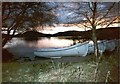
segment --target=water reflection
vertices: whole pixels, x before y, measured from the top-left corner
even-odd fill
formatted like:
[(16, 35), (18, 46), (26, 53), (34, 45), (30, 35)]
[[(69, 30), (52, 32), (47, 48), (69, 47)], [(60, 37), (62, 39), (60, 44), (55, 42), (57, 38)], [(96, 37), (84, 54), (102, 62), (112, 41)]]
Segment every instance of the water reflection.
[(56, 37), (53, 38), (53, 37), (49, 38), (39, 38), (38, 40), (34, 39), (36, 40), (27, 40), (29, 39), (25, 40), (24, 38), (14, 38), (3, 47), (6, 48), (9, 52), (13, 54), (16, 59), (17, 57), (17, 59), (21, 57), (28, 57), (32, 60), (35, 58), (34, 51), (39, 48), (49, 48), (54, 47), (54, 48), (58, 47), (62, 47), (69, 46), (73, 44), (73, 40), (65, 39), (60, 39)]
[(53, 37), (49, 38), (43, 38), (39, 40), (34, 43), (35, 42), (30, 42), (27, 44), (31, 47), (34, 46), (32, 47), (41, 48), (48, 48), (55, 47), (53, 48), (60, 47), (64, 47), (69, 46), (73, 44), (73, 40), (61, 39), (60, 39), (56, 37)]
[[(50, 37), (52, 38), (47, 39), (49, 38), (44, 38), (40, 40), (37, 41), (35, 47), (38, 48), (43, 48), (56, 47), (64, 47), (69, 46), (73, 44), (73, 41), (71, 40), (61, 39)], [(30, 42), (30, 44), (31, 44), (31, 43)]]
[(29, 37), (24, 37), (24, 40), (27, 42), (34, 42), (40, 40), (40, 38), (36, 37), (31, 37), (27, 38)]
[(16, 46), (22, 45), (28, 47), (29, 47), (32, 48), (30, 47), (37, 48), (48, 48), (55, 47), (53, 48), (60, 47), (64, 47), (72, 45), (74, 43), (72, 39), (60, 39), (57, 37), (46, 38), (48, 37), (44, 38), (46, 37), (42, 38), (38, 38), (32, 39), (16, 38), (14, 38), (9, 42), (6, 44), (4, 48), (6, 48)]

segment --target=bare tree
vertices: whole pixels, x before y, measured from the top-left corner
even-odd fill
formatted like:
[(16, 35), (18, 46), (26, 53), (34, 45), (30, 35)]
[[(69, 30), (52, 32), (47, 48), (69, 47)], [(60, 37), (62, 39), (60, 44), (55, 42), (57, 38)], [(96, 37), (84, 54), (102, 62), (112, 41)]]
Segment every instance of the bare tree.
[[(92, 31), (92, 39), (94, 43), (94, 53), (96, 57), (97, 58), (99, 59), (97, 60), (96, 58), (96, 67), (94, 77), (95, 81), (97, 80), (97, 76), (98, 72), (99, 64), (101, 57), (99, 53), (99, 51), (97, 41), (97, 35), (96, 30), (97, 26), (100, 26), (106, 28), (115, 22), (116, 22), (116, 21), (119, 17), (117, 12), (113, 11), (116, 10), (117, 10), (118, 7), (117, 6), (118, 4), (116, 3), (107, 4), (109, 3), (106, 4), (106, 2), (103, 6), (103, 3), (95, 2), (89, 2), (87, 3), (88, 5), (88, 11), (80, 12), (78, 13), (80, 14), (84, 17), (86, 21), (81, 24), (82, 25), (85, 27), (90, 28)], [(99, 58), (97, 57), (100, 56), (99, 57)]]
[(116, 22), (116, 21), (119, 17), (118, 18), (118, 13), (117, 8), (118, 10), (118, 6), (117, 2), (73, 2), (69, 3), (59, 3), (59, 9), (61, 9), (62, 10), (64, 14), (60, 16), (64, 17), (63, 20), (63, 22), (61, 20), (61, 23), (72, 24), (73, 24), (81, 28), (89, 29), (92, 30), (92, 34), (91, 39), (93, 40), (94, 44), (95, 48), (94, 46), (94, 50), (95, 52), (94, 53), (97, 58), (99, 51), (98, 53), (97, 39), (96, 30), (98, 26), (100, 26), (104, 28), (106, 28), (115, 22)]
[(114, 2), (115, 3), (110, 2), (112, 3), (94, 2), (86, 2), (84, 3), (79, 3), (79, 5), (81, 5), (80, 9), (75, 10), (75, 12), (80, 16), (78, 17), (83, 17), (83, 20), (80, 21), (80, 24), (76, 24), (78, 23), (74, 24), (79, 27), (83, 27), (88, 28), (92, 30), (92, 36), (91, 36), (94, 43), (94, 51), (95, 51), (94, 53), (97, 58), (99, 51), (98, 52), (97, 40), (96, 29), (99, 25), (100, 26), (104, 28), (106, 28), (112, 24), (115, 23), (118, 18), (119, 18), (118, 15), (117, 8), (118, 10), (118, 4)]

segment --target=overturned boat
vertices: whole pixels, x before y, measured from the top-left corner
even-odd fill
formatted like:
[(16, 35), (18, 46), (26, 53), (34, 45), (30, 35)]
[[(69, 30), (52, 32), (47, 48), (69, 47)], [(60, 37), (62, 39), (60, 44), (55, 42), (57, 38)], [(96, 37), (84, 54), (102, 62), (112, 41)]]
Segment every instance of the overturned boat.
[(87, 41), (83, 43), (78, 43), (78, 44), (63, 48), (51, 48), (37, 49), (34, 53), (35, 56), (43, 57), (50, 58), (60, 58), (66, 56), (86, 56), (88, 52), (88, 43), (90, 42)]

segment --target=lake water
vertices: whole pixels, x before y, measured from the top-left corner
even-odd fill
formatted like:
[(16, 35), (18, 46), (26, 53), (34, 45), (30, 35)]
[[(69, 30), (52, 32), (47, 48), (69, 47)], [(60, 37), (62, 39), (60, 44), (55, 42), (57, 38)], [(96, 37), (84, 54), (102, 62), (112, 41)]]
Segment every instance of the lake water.
[(73, 40), (67, 39), (60, 39), (56, 37), (51, 37), (49, 38), (45, 37), (47, 38), (43, 37), (45, 38), (39, 38), (36, 40), (26, 40), (23, 38), (14, 38), (3, 47), (5, 48), (9, 48), (15, 46), (21, 46), (19, 45), (23, 46), (21, 45), (28, 47), (29, 47), (32, 48), (30, 47), (35, 48), (49, 48), (53, 47), (51, 48), (55, 47), (53, 48), (64, 47), (69, 46), (73, 44)]
[[(37, 38), (32, 39), (32, 40), (27, 38), (26, 40), (23, 38), (14, 38), (3, 47), (6, 48), (9, 52), (13, 54), (15, 58), (26, 57), (31, 59), (31, 60), (35, 58), (34, 52), (39, 49), (44, 48), (57, 48), (66, 47), (74, 44), (75, 40), (74, 41), (71, 39), (63, 39), (63, 36), (62, 38), (54, 37), (47, 38), (43, 37), (45, 38), (39, 38), (35, 39)], [(108, 40), (104, 40), (102, 41), (98, 41), (99, 45), (98, 46), (101, 51), (103, 50), (104, 53), (105, 49), (110, 50), (112, 49), (113, 51), (118, 44), (118, 41), (117, 40), (113, 40), (107, 41)], [(88, 54), (89, 54), (90, 50), (93, 54), (94, 50), (93, 51), (94, 47), (90, 47), (91, 46), (93, 46), (93, 42), (92, 44), (89, 40), (89, 48)], [(84, 40), (78, 40), (82, 42)], [(76, 42), (78, 41), (77, 39)], [(117, 45), (116, 43), (117, 41)]]
[(26, 40), (23, 38), (14, 38), (3, 47), (5, 48), (11, 53), (16, 57), (14, 58), (25, 57), (30, 57), (28, 58), (33, 59), (34, 55), (35, 54), (33, 54), (36, 49), (43, 48), (53, 48), (66, 47), (72, 45), (73, 45), (74, 41), (70, 39), (60, 39), (57, 37), (52, 37), (48, 38), (39, 38), (36, 40), (31, 40), (33, 41), (27, 40)]

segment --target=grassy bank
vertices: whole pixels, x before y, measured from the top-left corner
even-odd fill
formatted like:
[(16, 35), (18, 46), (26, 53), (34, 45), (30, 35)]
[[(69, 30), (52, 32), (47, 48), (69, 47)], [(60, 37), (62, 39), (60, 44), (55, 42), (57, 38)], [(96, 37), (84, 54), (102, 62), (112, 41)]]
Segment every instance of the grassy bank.
[[(99, 66), (96, 65), (96, 63), (95, 59), (93, 55), (88, 56), (85, 58), (80, 58), (80, 60), (76, 62), (75, 61), (73, 62), (67, 61), (65, 62), (60, 62), (61, 59), (53, 60), (51, 60), (44, 62), (40, 60), (23, 62), (19, 61), (13, 61), (9, 63), (3, 63), (2, 72), (2, 78), (3, 82), (95, 82), (95, 78), (97, 82), (117, 82), (118, 80), (118, 54), (115, 53), (117, 52), (114, 52), (110, 54), (104, 54), (100, 60)], [(95, 73), (95, 71), (98, 66), (98, 69), (96, 78), (94, 77)], [(68, 58), (63, 58), (61, 58), (65, 60), (66, 59), (68, 60)], [(71, 60), (73, 60), (72, 58)], [(75, 60), (75, 57), (74, 58)]]

